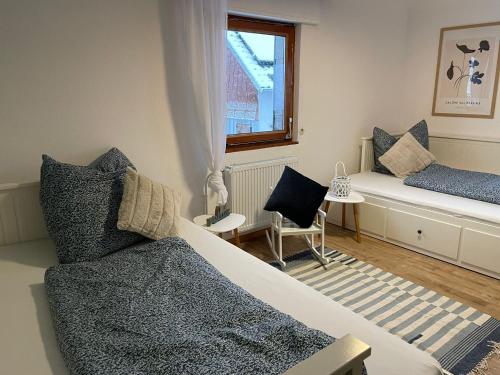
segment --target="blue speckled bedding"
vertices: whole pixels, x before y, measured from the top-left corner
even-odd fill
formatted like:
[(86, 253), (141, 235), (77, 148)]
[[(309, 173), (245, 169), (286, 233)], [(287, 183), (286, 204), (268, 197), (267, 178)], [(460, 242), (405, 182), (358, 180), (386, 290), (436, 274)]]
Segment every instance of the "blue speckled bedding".
[(438, 164), (432, 164), (424, 170), (408, 177), (404, 181), (405, 185), (411, 186), (462, 197), (496, 204), (500, 204), (500, 176), (493, 174), (463, 170), (452, 168)]
[(46, 288), (59, 346), (71, 374), (107, 375), (120, 374), (279, 374), (332, 343), (334, 339), (324, 333), (310, 328), (255, 298), (229, 280), (192, 249), (183, 239), (168, 238), (158, 241), (143, 243), (108, 255), (97, 260), (58, 265), (48, 269), (45, 276)]

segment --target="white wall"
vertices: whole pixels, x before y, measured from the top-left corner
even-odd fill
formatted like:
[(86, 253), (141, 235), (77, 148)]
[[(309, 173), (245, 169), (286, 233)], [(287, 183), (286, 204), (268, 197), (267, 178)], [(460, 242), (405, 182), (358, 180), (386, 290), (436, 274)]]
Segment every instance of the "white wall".
[(74, 163), (86, 163), (112, 146), (116, 146), (126, 153), (141, 172), (183, 191), (184, 214), (199, 212), (203, 204), (201, 193), (206, 171), (205, 162), (195, 141), (184, 139), (183, 123), (176, 127), (172, 118), (171, 103), (176, 101), (175, 90), (170, 89), (166, 73), (167, 55), (162, 29), (167, 22), (161, 15), (158, 1), (114, 0), (44, 0), (1, 0), (0, 5), (0, 127), (0, 183), (38, 180), (42, 153), (47, 153), (59, 160)]
[(251, 15), (262, 16), (272, 18), (276, 18), (292, 22), (296, 22), (316, 24), (319, 22), (321, 12), (320, 7), (321, 0), (235, 0), (228, 0), (228, 6), (233, 13), (241, 13), (247, 15)]
[(405, 130), (412, 124), (423, 118), (427, 120), (431, 132), (449, 134), (459, 136), (487, 137), (500, 139), (500, 123), (499, 119), (500, 103), (500, 96), (497, 96), (496, 115), (494, 119), (472, 119), (431, 116), (440, 27), (446, 27), (480, 23), (500, 20), (500, 0), (413, 0), (409, 13), (406, 52), (404, 96), (404, 104), (402, 110), (401, 130)]
[[(206, 160), (203, 146), (190, 136), (189, 128), (195, 120), (189, 110), (189, 93), (181, 89), (183, 76), (178, 74), (174, 51), (175, 35), (171, 31), (171, 1), (101, 0), (1, 0), (0, 5), (0, 127), (0, 183), (38, 180), (42, 152), (69, 163), (86, 163), (111, 146), (117, 146), (129, 156), (141, 172), (170, 185), (183, 193), (184, 215), (191, 216), (203, 211), (202, 187), (206, 174)], [(325, 184), (331, 180), (333, 164), (341, 158), (352, 172), (358, 168), (359, 137), (368, 133), (373, 125), (397, 128), (399, 124), (400, 91), (397, 83), (401, 81), (406, 24), (407, 2), (398, 0), (331, 0), (320, 2), (319, 25), (303, 25), (300, 38), (298, 127), (304, 129), (299, 145), (229, 154), (228, 163), (261, 160), (279, 156), (299, 155), (302, 172)], [(266, 11), (290, 13), (284, 2), (275, 2)]]

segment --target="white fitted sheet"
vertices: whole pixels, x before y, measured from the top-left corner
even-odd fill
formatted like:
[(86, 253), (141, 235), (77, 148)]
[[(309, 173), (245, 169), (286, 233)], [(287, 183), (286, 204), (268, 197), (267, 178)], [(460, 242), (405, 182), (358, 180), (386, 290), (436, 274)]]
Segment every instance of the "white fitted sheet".
[(365, 172), (357, 174), (351, 175), (351, 185), (353, 190), (363, 193), (377, 196), (415, 205), (426, 208), (437, 209), (456, 216), (464, 216), (473, 219), (477, 219), (494, 223), (500, 224), (500, 206), (490, 203), (465, 198), (404, 185), (403, 180), (396, 177), (374, 172)]
[[(339, 338), (350, 333), (372, 346), (372, 354), (366, 362), (369, 375), (393, 375), (441, 374), (439, 364), (429, 355), (408, 344), (305, 285), (210, 233), (184, 219), (181, 226), (181, 235), (205, 258), (232, 281), (256, 297), (311, 327), (318, 329)], [(49, 313), (43, 282), (45, 269), (56, 263), (55, 251), (51, 240), (40, 240), (0, 247), (0, 296), (1, 300), (0, 317), (0, 373), (13, 374), (68, 374), (58, 349)]]

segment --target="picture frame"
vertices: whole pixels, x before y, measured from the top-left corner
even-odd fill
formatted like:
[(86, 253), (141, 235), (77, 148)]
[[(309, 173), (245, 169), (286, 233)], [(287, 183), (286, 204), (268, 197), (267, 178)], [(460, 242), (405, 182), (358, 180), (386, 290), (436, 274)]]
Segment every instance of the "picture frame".
[(435, 81), (432, 115), (437, 116), (478, 118), (490, 119), (494, 118), (500, 68), (500, 22), (490, 22), (492, 23), (475, 24), (442, 28), (440, 32), (440, 36)]

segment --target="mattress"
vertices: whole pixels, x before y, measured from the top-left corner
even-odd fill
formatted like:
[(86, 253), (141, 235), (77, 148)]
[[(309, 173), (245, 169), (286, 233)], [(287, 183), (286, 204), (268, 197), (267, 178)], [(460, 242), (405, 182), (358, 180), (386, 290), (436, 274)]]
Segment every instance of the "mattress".
[(406, 185), (438, 192), (471, 199), (500, 205), (500, 175), (488, 173), (458, 169), (434, 163), (423, 170), (405, 178), (404, 183)]
[(351, 179), (352, 189), (362, 193), (395, 200), (405, 203), (409, 203), (420, 207), (438, 210), (457, 216), (470, 218), (500, 224), (500, 210), (499, 206), (494, 204), (427, 190), (415, 187), (404, 185), (403, 180), (396, 177), (374, 172), (365, 172), (357, 174), (351, 175)]
[[(365, 361), (369, 375), (423, 374), (441, 374), (440, 366), (432, 357), (368, 321), (316, 291), (188, 221), (183, 218), (180, 234), (200, 254), (232, 281), (263, 301), (309, 326), (338, 338), (350, 333), (372, 346), (372, 355)], [(0, 313), (0, 361), (3, 373), (36, 374), (68, 374), (58, 348), (49, 312), (43, 280), (45, 269), (57, 262), (54, 246), (49, 239), (0, 247), (0, 295), (2, 302)]]

